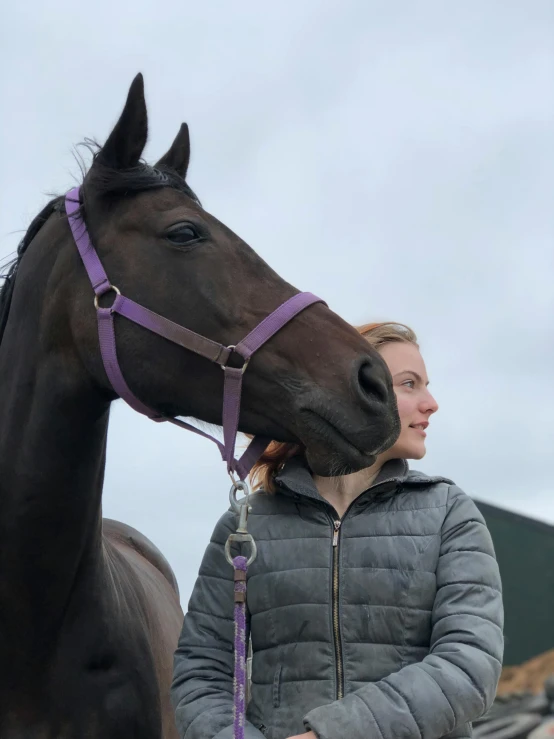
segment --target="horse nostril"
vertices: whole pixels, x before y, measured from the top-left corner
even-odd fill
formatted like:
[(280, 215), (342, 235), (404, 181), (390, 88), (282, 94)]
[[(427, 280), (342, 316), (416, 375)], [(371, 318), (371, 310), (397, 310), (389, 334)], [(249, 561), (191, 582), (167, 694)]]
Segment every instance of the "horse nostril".
[(378, 400), (384, 403), (388, 402), (389, 396), (388, 389), (382, 369), (377, 363), (373, 363), (367, 359), (361, 362), (358, 372), (358, 384), (363, 396)]

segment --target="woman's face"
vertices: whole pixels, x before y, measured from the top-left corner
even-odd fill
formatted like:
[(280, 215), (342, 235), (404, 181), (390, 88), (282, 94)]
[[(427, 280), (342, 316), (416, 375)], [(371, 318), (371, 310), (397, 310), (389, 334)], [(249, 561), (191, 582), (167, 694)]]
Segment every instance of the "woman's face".
[(380, 353), (389, 368), (393, 381), (401, 424), (401, 432), (395, 444), (383, 454), (385, 459), (422, 459), (426, 452), (425, 444), (426, 430), (429, 424), (430, 416), (438, 410), (438, 404), (428, 390), (428, 378), (425, 364), (418, 348), (413, 344), (406, 342), (390, 342), (380, 347)]

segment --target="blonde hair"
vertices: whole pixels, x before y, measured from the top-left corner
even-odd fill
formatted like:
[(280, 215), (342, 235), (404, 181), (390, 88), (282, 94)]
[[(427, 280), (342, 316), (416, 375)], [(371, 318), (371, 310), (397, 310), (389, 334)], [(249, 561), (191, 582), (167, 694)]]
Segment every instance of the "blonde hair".
[[(268, 492), (275, 492), (274, 478), (277, 473), (284, 465), (286, 461), (295, 456), (300, 456), (304, 454), (304, 447), (300, 444), (272, 441), (263, 454), (253, 467), (249, 477), (253, 489), (261, 488)], [(404, 324), (393, 322), (381, 322), (379, 323), (369, 323), (356, 327), (359, 333), (378, 351), (386, 344), (397, 342), (405, 342), (418, 346), (417, 337), (414, 331)]]

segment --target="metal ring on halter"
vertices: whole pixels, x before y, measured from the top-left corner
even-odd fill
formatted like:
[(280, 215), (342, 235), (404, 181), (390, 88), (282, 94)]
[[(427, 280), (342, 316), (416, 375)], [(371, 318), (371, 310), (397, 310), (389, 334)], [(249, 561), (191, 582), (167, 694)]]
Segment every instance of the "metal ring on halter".
[[(241, 369), (242, 375), (245, 372), (248, 365), (250, 361), (250, 357), (249, 357), (245, 359), (243, 357), (244, 361), (244, 363)], [(236, 345), (230, 345), (226, 347), (230, 352), (232, 352), (236, 349)], [(224, 372), (227, 368), (227, 365), (221, 364), (220, 365), (221, 368)], [(242, 356), (242, 355), (239, 354), (239, 356)]]
[(110, 285), (104, 292), (102, 292), (100, 296), (99, 295), (95, 295), (94, 300), (94, 305), (96, 310), (98, 311), (100, 306), (99, 305), (99, 298), (106, 294), (110, 292), (114, 292), (118, 296), (122, 295), (121, 294), (120, 290), (115, 286), (114, 285)]
[(230, 534), (225, 545), (225, 555), (226, 559), (231, 566), (234, 566), (233, 558), (231, 554), (231, 542), (244, 543), (249, 543), (251, 547), (251, 554), (247, 561), (247, 566), (250, 566), (257, 557), (257, 546), (252, 536), (247, 533), (236, 533), (234, 534)]

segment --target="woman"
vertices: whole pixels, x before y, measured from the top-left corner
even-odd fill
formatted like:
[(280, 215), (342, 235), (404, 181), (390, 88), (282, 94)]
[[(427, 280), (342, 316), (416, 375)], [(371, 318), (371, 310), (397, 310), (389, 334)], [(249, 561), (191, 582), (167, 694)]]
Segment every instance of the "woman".
[[(253, 495), (248, 527), (258, 544), (258, 556), (248, 572), (248, 606), (253, 653), (252, 691), (245, 734), (250, 739), (373, 739), (471, 737), (470, 722), (483, 714), (494, 700), (503, 654), (501, 582), (490, 536), (476, 505), (450, 480), (410, 471), (405, 460), (424, 457), (427, 426), (438, 406), (428, 389), (427, 373), (414, 333), (405, 326), (389, 323), (365, 325), (359, 331), (380, 351), (392, 374), (402, 429), (394, 446), (379, 456), (373, 467), (335, 479), (313, 476), (298, 445), (273, 444), (253, 473), (263, 488)], [(228, 511), (219, 521), (205, 555), (185, 620), (175, 660), (173, 696), (180, 735), (189, 739), (232, 739), (233, 643), (233, 573), (224, 556), (224, 543), (236, 526), (235, 515)]]

